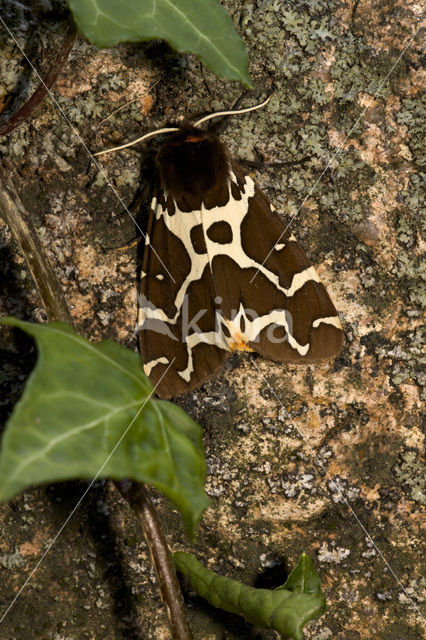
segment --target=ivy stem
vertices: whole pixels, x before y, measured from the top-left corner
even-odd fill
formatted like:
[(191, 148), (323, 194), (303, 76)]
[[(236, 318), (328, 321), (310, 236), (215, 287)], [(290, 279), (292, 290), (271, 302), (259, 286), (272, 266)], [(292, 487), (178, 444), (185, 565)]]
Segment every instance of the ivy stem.
[(160, 591), (171, 631), (173, 640), (193, 640), (193, 636), (188, 622), (185, 605), (177, 578), (171, 554), (169, 549), (154, 506), (147, 491), (146, 487), (142, 484), (126, 480), (114, 482), (121, 495), (126, 499), (137, 516), (142, 528), (158, 578)]
[(8, 226), (25, 259), (36, 286), (49, 321), (63, 321), (71, 323), (71, 319), (62, 289), (50, 263), (29, 215), (26, 210), (12, 182), (3, 167), (0, 164), (0, 213)]
[(35, 91), (26, 103), (14, 114), (6, 121), (0, 124), (0, 135), (6, 135), (26, 120), (37, 106), (42, 102), (47, 95), (51, 86), (53, 85), (62, 69), (73, 47), (77, 32), (76, 26), (72, 22), (68, 29), (65, 40), (49, 70), (40, 83)]

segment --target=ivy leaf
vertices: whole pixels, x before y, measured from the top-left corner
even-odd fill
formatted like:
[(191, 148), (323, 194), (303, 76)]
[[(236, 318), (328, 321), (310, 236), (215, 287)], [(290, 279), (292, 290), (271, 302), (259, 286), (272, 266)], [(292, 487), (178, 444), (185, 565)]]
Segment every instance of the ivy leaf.
[(315, 570), (311, 559), (306, 554), (302, 553), (297, 564), (290, 573), (284, 585), (276, 588), (277, 591), (282, 589), (295, 592), (296, 593), (319, 594), (321, 593), (321, 586), (319, 577)]
[(168, 402), (153, 400), (153, 388), (148, 378), (143, 374), (139, 355), (109, 340), (94, 345), (80, 336), (66, 323), (33, 324), (7, 317), (0, 322), (22, 329), (37, 341), (38, 361), (27, 382), (22, 396), (15, 406), (3, 436), (0, 454), (0, 500), (7, 500), (31, 485), (80, 478), (106, 477), (117, 480), (128, 478), (153, 485), (169, 497), (180, 511), (190, 536), (208, 502), (204, 490), (205, 468), (200, 427), (180, 408)]
[(81, 32), (98, 47), (110, 47), (122, 42), (130, 41), (136, 42), (154, 39), (165, 39), (176, 51), (193, 53), (216, 73), (227, 79), (241, 81), (244, 86), (252, 87), (248, 69), (248, 57), (242, 40), (234, 29), (231, 18), (217, 0), (127, 0), (123, 2), (107, 0), (67, 0), (77, 25)]
[(319, 578), (315, 571), (311, 560), (306, 554), (302, 554), (298, 563), (283, 586), (273, 590), (249, 587), (237, 581), (221, 576), (210, 570), (205, 569), (192, 554), (177, 552), (172, 556), (177, 570), (187, 577), (192, 588), (214, 606), (240, 615), (253, 625), (278, 631), (283, 638), (292, 638), (296, 640), (303, 640), (303, 627), (308, 621), (319, 617), (325, 610), (325, 597), (321, 589)]

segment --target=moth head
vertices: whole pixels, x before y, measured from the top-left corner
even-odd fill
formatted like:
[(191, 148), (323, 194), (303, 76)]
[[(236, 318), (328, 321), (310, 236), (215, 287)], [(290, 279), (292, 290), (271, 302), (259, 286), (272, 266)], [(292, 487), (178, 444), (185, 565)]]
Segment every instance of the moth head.
[(213, 134), (191, 125), (185, 124), (175, 133), (169, 136), (161, 146), (157, 156), (157, 164), (163, 189), (175, 199), (179, 199), (182, 194), (202, 195), (227, 183), (229, 174), (229, 154), (224, 144)]
[(193, 124), (185, 123), (178, 127), (169, 127), (150, 132), (134, 141), (93, 154), (96, 156), (126, 148), (160, 134), (172, 134), (161, 146), (157, 156), (157, 165), (163, 190), (176, 201), (192, 201), (193, 209), (195, 200), (205, 203), (224, 200), (223, 205), (228, 197), (228, 180), (230, 172), (230, 157), (226, 148), (216, 135), (198, 128), (200, 124), (217, 117), (250, 112), (263, 107), (269, 102), (270, 96), (261, 103), (244, 109), (216, 112), (203, 117)]

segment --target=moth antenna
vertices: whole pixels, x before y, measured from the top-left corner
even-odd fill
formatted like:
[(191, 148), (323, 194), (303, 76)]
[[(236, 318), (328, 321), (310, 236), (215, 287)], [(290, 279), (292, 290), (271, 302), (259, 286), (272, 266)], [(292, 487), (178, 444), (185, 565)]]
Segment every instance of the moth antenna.
[[(165, 133), (175, 132), (180, 129), (176, 127), (169, 128), (165, 128), (150, 132), (131, 142), (115, 147), (95, 153), (93, 156), (105, 155), (137, 144), (151, 137)], [(259, 104), (243, 109), (218, 112), (210, 114), (200, 119), (194, 123), (195, 127), (213, 118), (222, 116), (247, 113), (261, 108), (267, 105), (271, 96), (269, 96), (266, 100)]]
[(261, 108), (267, 105), (271, 97), (270, 95), (266, 100), (259, 104), (244, 109), (224, 111), (213, 113), (206, 116), (200, 119), (196, 122), (194, 124), (195, 127), (211, 119), (216, 117), (237, 114), (242, 114), (250, 112)]
[(180, 130), (176, 127), (171, 128), (165, 128), (150, 132), (135, 140), (131, 142), (112, 148), (95, 153), (94, 156), (98, 156), (103, 155), (132, 146), (149, 138), (160, 134), (174, 132)]

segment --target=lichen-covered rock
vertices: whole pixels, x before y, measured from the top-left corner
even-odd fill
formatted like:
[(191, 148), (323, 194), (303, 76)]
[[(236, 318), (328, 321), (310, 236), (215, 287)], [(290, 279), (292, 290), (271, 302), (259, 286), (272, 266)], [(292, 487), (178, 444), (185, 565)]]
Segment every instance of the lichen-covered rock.
[[(425, 297), (422, 263), (422, 180), (420, 168), (424, 153), (424, 71), (421, 66), (420, 4), (412, 1), (352, 2), (259, 0), (259, 2), (225, 1), (250, 52), (252, 78), (262, 95), (273, 94), (266, 110), (230, 120), (224, 138), (238, 158), (263, 160), (267, 166), (255, 176), (311, 257), (342, 314), (347, 340), (337, 361), (314, 367), (278, 365), (258, 358), (234, 356), (219, 376), (178, 402), (203, 425), (209, 472), (207, 490), (213, 501), (200, 527), (195, 550), (206, 566), (252, 585), (275, 566), (291, 568), (303, 550), (313, 558), (328, 597), (328, 611), (305, 635), (313, 640), (413, 640), (422, 636), (420, 611), (426, 591), (421, 575), (422, 523), (424, 512), (422, 406), (422, 307)], [(105, 336), (136, 348), (131, 338), (136, 319), (136, 248), (115, 250), (134, 236), (134, 226), (126, 211), (137, 191), (141, 162), (143, 184), (150, 150), (129, 149), (94, 161), (88, 153), (137, 137), (142, 132), (201, 113), (229, 107), (240, 94), (239, 86), (217, 79), (193, 58), (176, 55), (160, 42), (98, 51), (80, 37), (52, 94), (30, 119), (0, 142), (2, 160), (14, 169), (14, 180), (62, 284), (77, 328), (94, 341)], [(105, 482), (97, 483), (63, 531), (2, 623), (4, 637), (76, 639), (169, 638), (148, 555), (129, 510)], [(67, 518), (86, 487), (77, 483), (30, 491), (0, 509), (1, 616)], [(27, 9), (10, 1), (2, 15), (33, 63), (46, 69), (63, 39), (67, 19), (60, 2), (53, 13), (40, 0)], [(5, 275), (0, 311), (36, 321), (45, 319), (31, 279), (6, 227), (2, 226), (0, 258)], [(0, 63), (0, 107), (19, 106), (37, 85), (13, 39), (2, 31)], [(10, 332), (2, 329), (3, 347), (9, 353), (2, 378), (2, 415), (6, 418), (35, 359), (30, 344), (12, 341)], [(222, 617), (189, 596), (196, 638), (254, 638), (249, 626), (232, 616)], [(189, 549), (178, 517), (159, 496), (158, 506), (173, 549)], [(257, 632), (258, 639), (274, 638), (274, 632)]]

